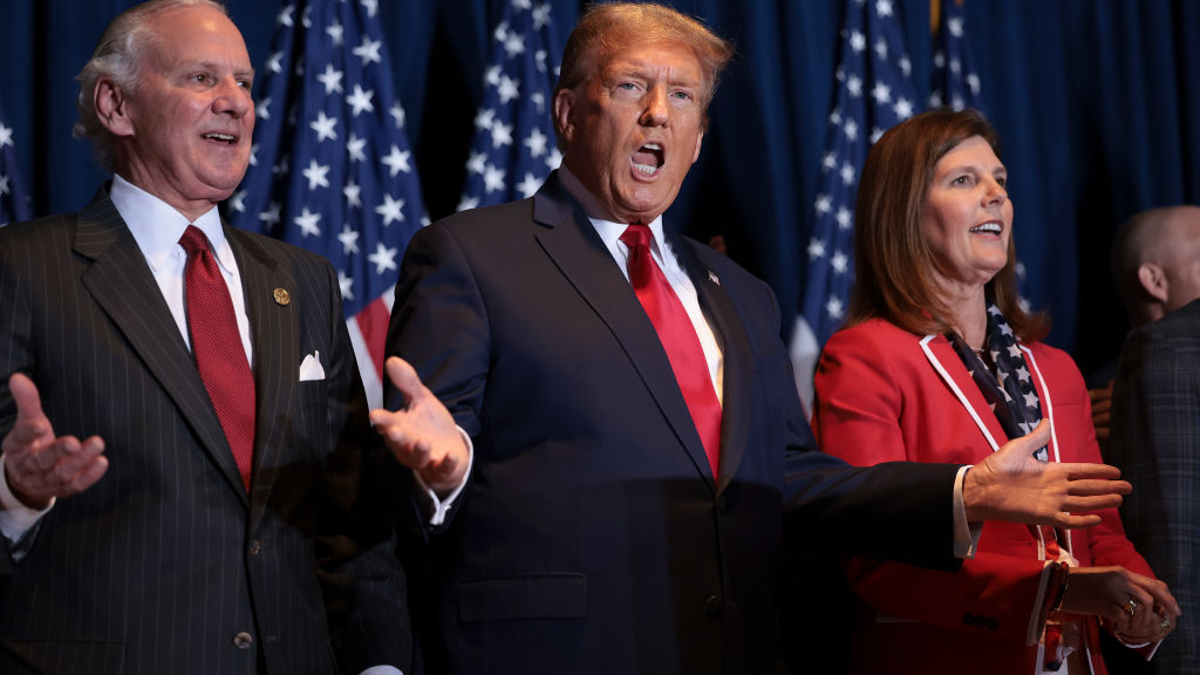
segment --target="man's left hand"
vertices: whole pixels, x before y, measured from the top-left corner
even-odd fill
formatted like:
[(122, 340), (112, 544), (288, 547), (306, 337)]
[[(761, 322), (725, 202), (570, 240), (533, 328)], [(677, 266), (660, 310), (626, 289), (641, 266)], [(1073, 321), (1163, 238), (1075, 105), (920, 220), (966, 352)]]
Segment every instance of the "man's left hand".
[(1103, 464), (1040, 462), (1032, 454), (1050, 441), (1050, 424), (1044, 419), (1032, 433), (1011, 441), (968, 471), (964, 480), (963, 496), (969, 521), (1002, 520), (1065, 528), (1083, 528), (1095, 526), (1101, 522), (1099, 514), (1087, 513), (1076, 515), (1072, 512), (1088, 512), (1120, 506), (1123, 496), (1133, 490), (1127, 481), (1117, 480), (1121, 474), (1117, 468)]

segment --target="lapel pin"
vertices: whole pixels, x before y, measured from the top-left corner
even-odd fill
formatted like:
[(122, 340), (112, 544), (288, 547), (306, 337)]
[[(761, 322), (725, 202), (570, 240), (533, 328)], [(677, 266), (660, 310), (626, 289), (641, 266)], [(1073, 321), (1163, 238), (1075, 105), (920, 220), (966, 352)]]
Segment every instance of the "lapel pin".
[(273, 292), (273, 297), (276, 303), (282, 306), (287, 306), (290, 302), (290, 296), (287, 290), (282, 288), (275, 288)]
[(719, 286), (720, 282), (719, 277), (712, 271), (710, 270), (707, 272), (708, 280), (712, 283)]

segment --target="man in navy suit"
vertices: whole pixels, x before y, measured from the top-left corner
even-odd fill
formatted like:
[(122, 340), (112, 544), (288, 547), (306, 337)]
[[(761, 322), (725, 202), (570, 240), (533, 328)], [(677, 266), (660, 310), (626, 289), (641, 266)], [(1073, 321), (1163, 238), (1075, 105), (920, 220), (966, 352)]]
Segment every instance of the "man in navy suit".
[[(458, 214), (417, 233), (406, 252), (389, 334), (391, 388), (386, 409), (371, 415), (399, 460), (413, 470), (413, 503), (420, 535), (429, 541), (409, 571), (423, 574), (415, 617), (429, 671), (456, 673), (774, 673), (778, 654), (776, 615), (784, 533), (826, 546), (897, 556), (922, 564), (953, 566), (951, 493), (960, 467), (911, 464), (853, 470), (814, 450), (780, 336), (780, 315), (771, 290), (728, 259), (665, 228), (662, 219), (701, 148), (709, 100), (732, 47), (692, 19), (662, 6), (618, 2), (590, 9), (568, 41), (552, 106), (563, 166), (528, 200)], [(1106, 497), (1060, 504), (1039, 492), (1044, 478), (1066, 491), (1065, 478), (1043, 474), (1028, 452), (1045, 441), (1031, 436), (967, 473), (964, 520), (995, 515), (1024, 518), (1112, 500)], [(998, 478), (1015, 490), (996, 502)]]
[(365, 400), (342, 316), (337, 278), (326, 260), (278, 241), (223, 226), (215, 206), (236, 188), (248, 165), (255, 112), (249, 89), (254, 74), (241, 36), (220, 5), (206, 0), (154, 0), (114, 18), (82, 73), (78, 133), (91, 139), (98, 158), (115, 176), (82, 211), (0, 228), (0, 533), (0, 673), (245, 674), (354, 673), (371, 666), (407, 667), (410, 645), (403, 576), (395, 560), (393, 531), (367, 482), (396, 464), (370, 437)]

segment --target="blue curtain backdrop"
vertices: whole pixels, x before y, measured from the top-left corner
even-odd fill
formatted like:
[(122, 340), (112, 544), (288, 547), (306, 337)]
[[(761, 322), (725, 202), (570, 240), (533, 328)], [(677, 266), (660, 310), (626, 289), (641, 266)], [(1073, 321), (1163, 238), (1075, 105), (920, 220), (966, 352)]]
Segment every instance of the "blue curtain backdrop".
[[(1073, 352), (1085, 372), (1115, 355), (1126, 324), (1107, 273), (1110, 234), (1127, 216), (1146, 207), (1200, 201), (1200, 47), (1200, 4), (1186, 0), (966, 0), (966, 24), (990, 115), (1002, 135), (1016, 211), (1016, 237), (1033, 305), (1050, 311), (1056, 323), (1050, 341)], [(701, 240), (722, 233), (734, 258), (771, 282), (786, 313), (798, 309), (815, 188), (831, 99), (842, 0), (685, 0), (670, 4), (699, 15), (738, 44), (738, 56), (713, 103), (704, 150), (670, 220)], [(0, 99), (14, 128), (19, 164), (36, 214), (76, 210), (86, 202), (104, 176), (91, 164), (85, 144), (73, 139), (75, 76), (109, 18), (135, 3), (131, 0), (5, 0), (0, 6)], [(427, 207), (434, 218), (451, 213), (459, 200), (488, 51), (488, 31), (500, 14), (501, 0), (379, 0), (398, 95), (408, 113), (408, 127)], [(226, 0), (230, 12), (246, 38), (253, 63), (262, 68), (280, 3), (276, 0)], [(917, 93), (927, 97), (931, 70), (930, 1), (897, 0), (906, 24)], [(548, 0), (561, 35), (566, 36), (580, 13), (579, 0)]]

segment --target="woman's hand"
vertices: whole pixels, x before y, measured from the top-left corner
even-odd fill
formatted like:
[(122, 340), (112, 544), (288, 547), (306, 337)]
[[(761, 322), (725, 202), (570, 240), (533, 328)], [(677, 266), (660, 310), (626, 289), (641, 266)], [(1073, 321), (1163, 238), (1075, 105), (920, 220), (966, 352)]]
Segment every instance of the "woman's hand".
[(1118, 637), (1127, 643), (1138, 644), (1160, 640), (1174, 628), (1180, 614), (1179, 606), (1165, 583), (1133, 572), (1119, 566), (1071, 568), (1069, 575), (1067, 593), (1062, 606), (1062, 611), (1074, 614), (1095, 615), (1107, 620)]

